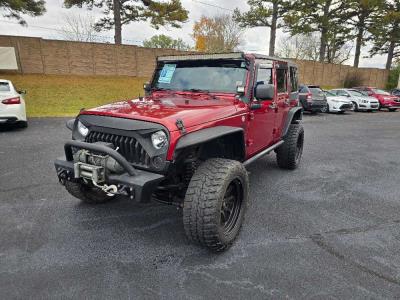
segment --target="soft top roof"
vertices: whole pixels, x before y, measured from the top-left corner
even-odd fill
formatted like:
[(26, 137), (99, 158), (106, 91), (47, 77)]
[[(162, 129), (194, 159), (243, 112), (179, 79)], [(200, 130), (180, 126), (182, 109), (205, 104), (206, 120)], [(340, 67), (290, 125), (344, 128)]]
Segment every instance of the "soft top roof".
[[(231, 53), (223, 53), (201, 54), (193, 53), (176, 55), (158, 56), (156, 61), (176, 61), (191, 60), (226, 59), (244, 59), (248, 55), (243, 52), (233, 52)], [(286, 62), (293, 65), (295, 64), (291, 61), (277, 57), (273, 57), (260, 54), (252, 53), (247, 54), (249, 55), (250, 55), (257, 59), (266, 59), (274, 61)]]

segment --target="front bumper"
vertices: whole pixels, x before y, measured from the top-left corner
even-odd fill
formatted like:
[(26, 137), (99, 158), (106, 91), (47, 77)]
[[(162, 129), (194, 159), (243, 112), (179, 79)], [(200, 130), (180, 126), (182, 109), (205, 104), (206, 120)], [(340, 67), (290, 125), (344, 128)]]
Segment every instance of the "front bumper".
[(89, 150), (94, 152), (108, 155), (115, 159), (124, 169), (124, 173), (120, 174), (106, 173), (105, 183), (116, 185), (125, 191), (127, 191), (129, 196), (140, 202), (149, 202), (154, 190), (165, 177), (159, 174), (136, 169), (119, 153), (117, 151), (103, 145), (94, 144), (77, 141), (69, 141), (64, 145), (65, 154), (65, 158), (56, 159), (54, 163), (60, 181), (62, 184), (66, 180), (73, 181), (80, 180), (79, 175), (77, 179), (74, 169), (74, 161), (72, 148)]
[(379, 108), (379, 103), (361, 103), (359, 104), (358, 105), (358, 109), (361, 110), (378, 110)]

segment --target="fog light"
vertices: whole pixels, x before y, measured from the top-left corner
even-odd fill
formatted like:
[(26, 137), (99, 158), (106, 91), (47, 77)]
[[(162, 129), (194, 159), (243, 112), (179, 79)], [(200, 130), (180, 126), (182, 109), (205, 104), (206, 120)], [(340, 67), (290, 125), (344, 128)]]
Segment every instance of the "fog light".
[(159, 156), (157, 156), (153, 158), (153, 166), (157, 169), (161, 169), (163, 167), (164, 163), (163, 159)]

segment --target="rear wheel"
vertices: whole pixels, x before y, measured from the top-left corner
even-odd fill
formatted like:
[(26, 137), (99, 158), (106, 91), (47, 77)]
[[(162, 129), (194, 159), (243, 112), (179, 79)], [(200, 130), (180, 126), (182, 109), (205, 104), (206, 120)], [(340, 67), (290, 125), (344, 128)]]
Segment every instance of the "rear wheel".
[(304, 140), (304, 130), (301, 124), (291, 124), (289, 128), (288, 132), (284, 140), (284, 144), (278, 148), (276, 152), (277, 156), (277, 162), (279, 167), (284, 169), (288, 169), (292, 170), (297, 168), (300, 162), (303, 150)]
[(394, 112), (398, 109), (394, 108), (389, 108), (390, 113), (391, 112)]
[(66, 190), (73, 196), (77, 198), (86, 203), (93, 204), (98, 204), (105, 203), (109, 201), (116, 196), (107, 196), (105, 192), (94, 186), (87, 185), (81, 182), (76, 182), (66, 181), (65, 186)]
[(213, 251), (220, 252), (225, 250), (230, 247), (238, 235), (243, 221), (246, 208), (248, 204), (248, 199), (249, 181), (247, 172), (243, 165), (239, 162), (226, 159), (214, 158), (206, 161), (198, 167), (189, 184), (184, 201), (183, 216), (183, 223), (186, 234), (189, 239)]

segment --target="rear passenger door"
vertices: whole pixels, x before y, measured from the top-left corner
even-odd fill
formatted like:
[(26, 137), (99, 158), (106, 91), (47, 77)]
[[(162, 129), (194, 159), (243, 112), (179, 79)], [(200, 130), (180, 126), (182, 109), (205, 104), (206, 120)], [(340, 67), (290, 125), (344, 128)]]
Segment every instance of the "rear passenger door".
[(275, 63), (276, 68), (275, 71), (276, 76), (275, 77), (276, 81), (277, 93), (276, 114), (274, 135), (275, 139), (281, 138), (281, 132), (283, 128), (290, 106), (289, 86), (288, 84), (289, 80), (288, 67), (287, 63), (278, 62), (280, 63)]

